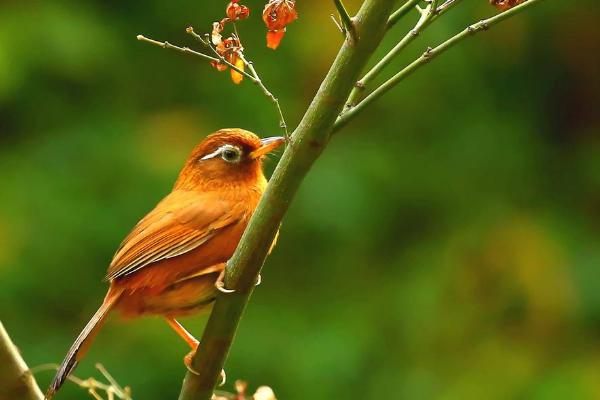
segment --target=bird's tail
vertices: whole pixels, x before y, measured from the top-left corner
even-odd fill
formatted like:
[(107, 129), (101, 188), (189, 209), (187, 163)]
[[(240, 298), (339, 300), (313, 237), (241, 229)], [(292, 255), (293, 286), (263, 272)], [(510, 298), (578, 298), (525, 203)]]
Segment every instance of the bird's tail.
[(123, 290), (114, 291), (111, 287), (102, 304), (87, 324), (73, 343), (45, 395), (45, 400), (50, 400), (59, 389), (86, 353), (107, 316), (110, 311), (116, 303)]

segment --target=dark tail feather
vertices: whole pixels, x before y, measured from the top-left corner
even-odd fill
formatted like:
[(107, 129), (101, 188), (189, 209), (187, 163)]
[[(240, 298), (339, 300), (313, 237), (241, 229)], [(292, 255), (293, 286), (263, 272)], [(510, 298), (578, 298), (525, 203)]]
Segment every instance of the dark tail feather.
[(110, 290), (103, 303), (83, 329), (69, 350), (66, 356), (45, 395), (45, 400), (50, 400), (59, 389), (86, 353), (108, 314), (122, 293), (121, 291), (113, 292)]

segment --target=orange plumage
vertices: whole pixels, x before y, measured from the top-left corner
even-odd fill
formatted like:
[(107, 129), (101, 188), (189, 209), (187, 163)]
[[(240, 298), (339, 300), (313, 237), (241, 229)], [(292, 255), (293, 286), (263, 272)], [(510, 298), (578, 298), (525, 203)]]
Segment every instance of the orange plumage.
[(267, 182), (262, 171), (262, 160), (267, 153), (281, 145), (285, 140), (279, 137), (260, 139), (252, 133), (241, 129), (223, 129), (209, 136), (195, 147), (181, 171), (172, 191), (148, 214), (138, 223), (120, 245), (108, 269), (107, 276), (110, 286), (103, 303), (73, 344), (46, 394), (47, 399), (51, 398), (84, 355), (107, 315), (114, 309), (126, 316), (163, 315), (169, 324), (195, 350), (198, 342), (173, 318), (209, 309), (216, 296), (215, 282), (233, 253), (253, 212), (265, 189)]

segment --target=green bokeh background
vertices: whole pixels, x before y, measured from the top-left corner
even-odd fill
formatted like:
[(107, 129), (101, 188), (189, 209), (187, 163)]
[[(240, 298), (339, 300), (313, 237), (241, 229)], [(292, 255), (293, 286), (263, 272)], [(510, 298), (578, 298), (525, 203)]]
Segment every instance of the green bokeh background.
[[(286, 217), (277, 248), (265, 265), (263, 281), (246, 313), (226, 367), (230, 380), (247, 379), (251, 386), (271, 385), (280, 399), (600, 399), (600, 69), (600, 12), (594, 0), (585, 1), (548, 1), (464, 43), (407, 80), (336, 136), (306, 179)], [(30, 366), (60, 361), (76, 335), (99, 304), (107, 286), (101, 281), (115, 248), (128, 231), (168, 191), (189, 150), (207, 134), (221, 127), (244, 127), (265, 136), (278, 132), (273, 106), (248, 81), (237, 87), (201, 60), (135, 41), (137, 33), (185, 45), (195, 45), (183, 30), (191, 23), (201, 32), (222, 15), (225, 1), (27, 1), (2, 2), (0, 9), (0, 317)], [(298, 0), (300, 19), (292, 25), (276, 53), (264, 47), (264, 28), (258, 16), (262, 1), (247, 0), (254, 17), (239, 26), (247, 51), (268, 85), (279, 97), (291, 126), (296, 126), (342, 41), (328, 15), (334, 11), (330, 1)], [(135, 399), (175, 399), (181, 384), (186, 347), (158, 317), (126, 322), (112, 317), (75, 375), (99, 377), (93, 363), (102, 362), (121, 384), (131, 386)], [(437, 22), (388, 69), (388, 74), (472, 21), (495, 13), (486, 0), (466, 1)], [(390, 47), (418, 18), (415, 12), (391, 32), (381, 52)], [(89, 398), (82, 390), (68, 383), (57, 399)], [(184, 320), (189, 329), (200, 336), (206, 316)], [(53, 373), (40, 371), (36, 377), (45, 389)], [(355, 11), (359, 1), (347, 1), (348, 8)]]

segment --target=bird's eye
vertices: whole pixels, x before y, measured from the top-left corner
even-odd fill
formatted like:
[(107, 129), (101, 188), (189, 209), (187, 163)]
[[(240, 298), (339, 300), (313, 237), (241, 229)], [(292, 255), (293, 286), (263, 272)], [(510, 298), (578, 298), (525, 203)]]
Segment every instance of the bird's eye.
[(221, 155), (222, 159), (230, 163), (236, 163), (240, 161), (241, 157), (241, 150), (237, 147), (229, 145), (226, 145), (221, 152)]

